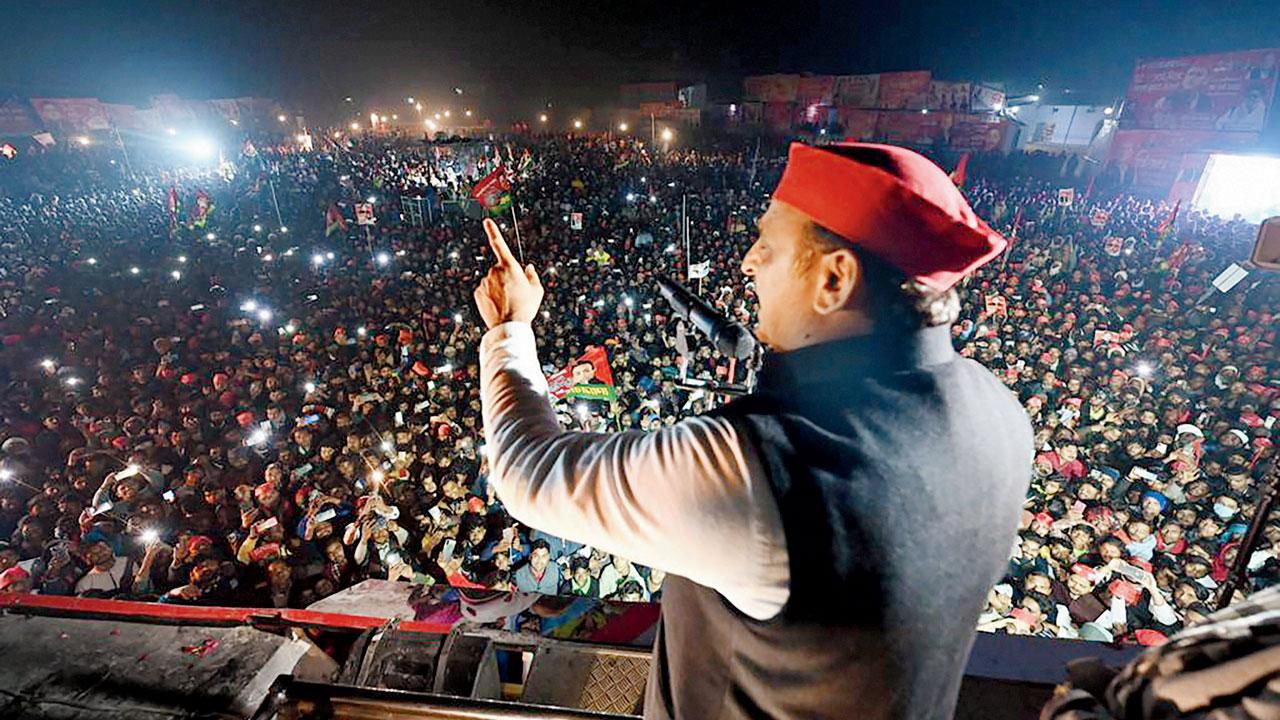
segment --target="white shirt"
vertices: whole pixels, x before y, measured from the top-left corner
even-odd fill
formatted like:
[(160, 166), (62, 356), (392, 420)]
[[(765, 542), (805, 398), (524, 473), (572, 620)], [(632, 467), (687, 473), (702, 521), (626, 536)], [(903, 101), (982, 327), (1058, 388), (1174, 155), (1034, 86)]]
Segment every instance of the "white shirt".
[(125, 580), (125, 574), (129, 561), (127, 557), (115, 556), (113, 565), (105, 572), (93, 566), (88, 571), (76, 584), (74, 590), (78, 596), (90, 591), (115, 591), (120, 589)]
[(546, 379), (540, 370), (532, 328), (528, 323), (510, 322), (495, 327), (482, 338), (480, 352), (481, 400), (493, 488), (513, 517), (530, 526), (680, 576), (719, 592), (742, 613), (759, 620), (775, 617), (789, 598), (789, 564), (781, 518), (763, 466), (753, 447), (743, 442), (729, 420), (695, 416), (657, 432), (587, 433), (562, 431), (551, 408)]

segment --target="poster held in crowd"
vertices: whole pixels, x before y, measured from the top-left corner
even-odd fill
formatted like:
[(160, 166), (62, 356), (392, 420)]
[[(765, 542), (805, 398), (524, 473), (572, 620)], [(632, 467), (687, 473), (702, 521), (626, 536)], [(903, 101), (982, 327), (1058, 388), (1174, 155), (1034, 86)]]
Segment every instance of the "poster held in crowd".
[(1094, 211), (1091, 220), (1093, 227), (1100, 229), (1104, 228), (1110, 220), (1111, 214), (1109, 211), (1099, 209)]
[(505, 169), (499, 166), (476, 183), (471, 192), (471, 197), (478, 201), (481, 205), (490, 215), (495, 216), (508, 212), (512, 204), (511, 187)]
[(589, 349), (580, 357), (567, 367), (547, 378), (549, 393), (556, 400), (571, 398), (592, 400), (617, 401), (617, 392), (605, 348), (601, 346), (596, 346)]
[(989, 317), (999, 315), (1008, 316), (1008, 303), (1006, 298), (1000, 293), (992, 293), (984, 296), (984, 315)]
[(570, 228), (573, 230), (579, 231), (583, 230), (584, 224), (584, 214), (581, 212), (570, 213)]
[(362, 226), (373, 226), (376, 222), (372, 203), (357, 203), (355, 206), (355, 214), (356, 224)]
[(1062, 188), (1058, 190), (1058, 205), (1062, 207), (1070, 207), (1074, 203), (1075, 193), (1075, 188)]
[(699, 263), (693, 263), (689, 265), (687, 278), (691, 281), (705, 278), (709, 276), (710, 270), (710, 259)]

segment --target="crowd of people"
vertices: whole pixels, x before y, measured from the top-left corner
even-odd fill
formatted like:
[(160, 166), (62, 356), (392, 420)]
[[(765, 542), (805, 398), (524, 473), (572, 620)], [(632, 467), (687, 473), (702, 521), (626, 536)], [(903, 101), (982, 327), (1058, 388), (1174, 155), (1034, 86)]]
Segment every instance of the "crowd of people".
[[(567, 399), (556, 404), (565, 426), (584, 431), (653, 430), (709, 408), (718, 399), (682, 385), (682, 376), (726, 379), (731, 365), (676, 322), (653, 284), (658, 272), (684, 278), (690, 263), (711, 262), (701, 285), (720, 310), (750, 322), (753, 290), (737, 269), (781, 168), (781, 154), (732, 147), (650, 153), (626, 139), (556, 137), (442, 145), (371, 139), (296, 153), (264, 144), (216, 172), (140, 168), (131, 176), (104, 154), (30, 159), (0, 181), (0, 424), (0, 590), (153, 599), (163, 602), (299, 607), (371, 577), (640, 601), (660, 600), (664, 574), (513, 522), (489, 488), (479, 412), (477, 350), (483, 330), (469, 298), (487, 262), (474, 206), (456, 201), (499, 161), (514, 175), (514, 210), (500, 215), (524, 260), (537, 265), (548, 294), (535, 330), (547, 375), (573, 366), (592, 347), (606, 348), (617, 399)], [(1061, 205), (1055, 187), (974, 162), (966, 191), (979, 214), (1015, 238), (1010, 252), (965, 283), (955, 345), (999, 375), (1023, 401), (1038, 430), (1033, 487), (1006, 580), (993, 589), (981, 626), (991, 631), (1148, 642), (1206, 615), (1258, 499), (1260, 479), (1273, 462), (1280, 407), (1275, 315), (1280, 283), (1251, 279), (1225, 294), (1209, 283), (1227, 263), (1247, 256), (1250, 226), (1184, 211), (1165, 233), (1170, 207), (1110, 193)], [(1272, 524), (1250, 564), (1260, 585), (1280, 577), (1280, 524)], [(357, 202), (373, 205), (375, 226), (351, 223)]]

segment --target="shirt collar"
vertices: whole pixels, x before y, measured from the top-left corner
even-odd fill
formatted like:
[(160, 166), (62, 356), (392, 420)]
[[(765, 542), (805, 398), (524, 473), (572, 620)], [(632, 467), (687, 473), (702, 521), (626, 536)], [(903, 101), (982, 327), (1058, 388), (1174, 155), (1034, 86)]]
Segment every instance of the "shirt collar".
[(867, 376), (883, 376), (950, 362), (956, 356), (951, 341), (950, 324), (903, 333), (876, 333), (846, 338), (801, 348), (783, 353), (773, 353), (766, 356), (759, 378), (759, 387), (766, 392), (817, 384), (847, 384)]

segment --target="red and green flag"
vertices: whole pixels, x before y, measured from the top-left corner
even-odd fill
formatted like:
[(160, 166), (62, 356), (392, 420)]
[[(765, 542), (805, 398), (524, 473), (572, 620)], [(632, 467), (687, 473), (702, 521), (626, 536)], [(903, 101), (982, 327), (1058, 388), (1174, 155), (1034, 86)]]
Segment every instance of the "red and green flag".
[(510, 210), (512, 203), (511, 186), (504, 167), (500, 165), (498, 167), (476, 183), (471, 192), (471, 196), (478, 201), (485, 210), (491, 215), (500, 215)]
[(1157, 247), (1161, 246), (1172, 230), (1176, 220), (1180, 207), (1181, 200), (1178, 200), (1175, 204), (1170, 213), (1160, 224), (1156, 229), (1158, 239), (1157, 243)]
[(205, 190), (198, 190), (195, 197), (195, 205), (192, 212), (190, 225), (194, 228), (204, 228), (207, 224), (209, 217), (215, 206), (212, 198)]
[(348, 225), (336, 203), (331, 203), (325, 214), (325, 234), (327, 238), (335, 232), (347, 232)]

